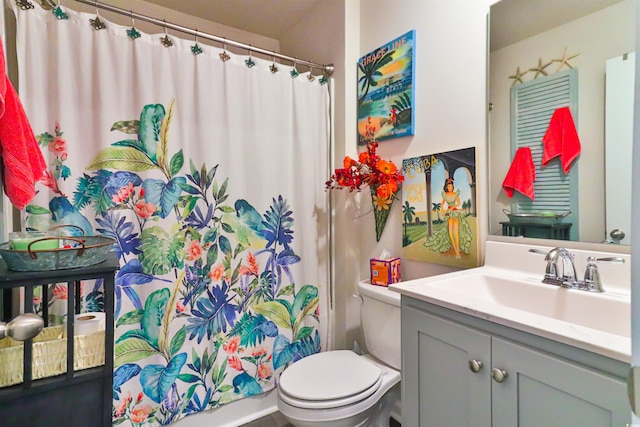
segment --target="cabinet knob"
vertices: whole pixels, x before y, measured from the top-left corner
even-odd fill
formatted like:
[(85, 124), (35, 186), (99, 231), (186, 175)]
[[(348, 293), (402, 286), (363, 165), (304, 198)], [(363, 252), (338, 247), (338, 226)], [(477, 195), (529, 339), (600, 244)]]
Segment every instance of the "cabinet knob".
[(507, 371), (503, 369), (493, 368), (491, 371), (491, 375), (495, 382), (502, 383), (508, 377), (508, 373)]
[(478, 373), (482, 368), (483, 367), (483, 363), (482, 361), (473, 359), (468, 362), (469, 369), (474, 373)]

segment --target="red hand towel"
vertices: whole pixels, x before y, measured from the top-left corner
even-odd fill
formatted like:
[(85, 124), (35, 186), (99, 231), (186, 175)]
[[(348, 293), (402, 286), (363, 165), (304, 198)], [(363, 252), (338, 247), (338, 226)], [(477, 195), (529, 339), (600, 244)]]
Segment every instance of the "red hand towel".
[(563, 107), (555, 110), (546, 133), (543, 139), (544, 148), (543, 152), (542, 165), (546, 166), (549, 161), (559, 155), (564, 174), (568, 174), (572, 163), (580, 153), (581, 147), (576, 128), (569, 107)]
[(507, 196), (512, 198), (514, 189), (533, 200), (535, 199), (534, 189), (535, 173), (535, 166), (532, 157), (531, 151), (529, 147), (522, 147), (517, 150), (511, 165), (503, 182), (502, 186)]
[(5, 60), (0, 41), (0, 152), (2, 156), (4, 189), (12, 204), (22, 210), (35, 196), (35, 183), (42, 177), (47, 166), (19, 98), (5, 72)]

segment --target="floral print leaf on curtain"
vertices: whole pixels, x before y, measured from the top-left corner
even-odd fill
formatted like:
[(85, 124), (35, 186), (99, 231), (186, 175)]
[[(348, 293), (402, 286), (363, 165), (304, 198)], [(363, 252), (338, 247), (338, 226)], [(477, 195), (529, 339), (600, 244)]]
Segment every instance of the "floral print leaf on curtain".
[[(59, 181), (73, 176), (65, 163), (69, 155), (60, 128), (56, 125), (56, 136), (45, 133), (39, 136), (40, 143), (56, 154), (53, 169), (41, 183), (53, 192), (48, 208), (34, 203), (27, 207), (26, 223), (32, 228), (42, 229), (54, 224), (79, 223), (94, 231), (90, 219), (96, 221), (95, 231), (115, 239), (114, 248), (122, 263), (116, 277), (116, 327), (113, 423), (140, 426), (165, 425), (191, 414), (272, 389), (280, 370), (299, 359), (320, 351), (318, 287), (310, 285), (296, 285), (292, 266), (301, 262), (294, 245), (294, 213), (283, 195), (274, 195), (264, 213), (260, 213), (247, 199), (231, 200), (232, 181), (217, 176), (218, 166), (196, 165), (188, 158), (188, 173), (181, 172), (186, 162), (182, 150), (172, 151), (169, 137), (174, 105), (172, 100), (167, 110), (160, 103), (143, 106), (139, 120), (120, 120), (110, 130), (127, 136), (98, 151), (77, 179), (72, 201), (59, 190)], [(87, 304), (98, 309), (105, 303), (95, 287)]]

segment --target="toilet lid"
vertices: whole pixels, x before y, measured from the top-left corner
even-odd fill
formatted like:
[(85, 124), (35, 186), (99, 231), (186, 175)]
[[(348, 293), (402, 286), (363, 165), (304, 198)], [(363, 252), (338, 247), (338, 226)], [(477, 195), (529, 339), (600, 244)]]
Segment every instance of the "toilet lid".
[(310, 401), (324, 401), (342, 399), (359, 394), (370, 389), (380, 380), (382, 371), (379, 367), (349, 350), (340, 350), (314, 354), (298, 361), (285, 370), (281, 376), (279, 385), (282, 391), (293, 398)]

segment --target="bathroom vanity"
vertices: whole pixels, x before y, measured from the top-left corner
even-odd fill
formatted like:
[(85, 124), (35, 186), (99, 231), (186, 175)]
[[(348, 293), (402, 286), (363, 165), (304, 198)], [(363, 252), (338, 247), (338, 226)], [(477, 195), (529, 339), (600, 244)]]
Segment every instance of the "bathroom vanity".
[[(461, 426), (478, 427), (501, 426), (624, 426), (631, 422), (631, 410), (628, 402), (626, 382), (630, 359), (630, 297), (605, 281), (614, 275), (603, 275), (605, 293), (596, 293), (565, 288), (541, 283), (545, 262), (543, 256), (522, 253), (525, 247), (488, 242), (488, 266), (393, 285), (389, 288), (402, 293), (402, 422), (412, 426)], [(514, 251), (523, 264), (514, 263), (511, 270), (490, 264), (493, 260), (510, 258), (506, 253)], [(582, 251), (576, 251), (576, 264), (582, 264)], [(615, 279), (626, 276), (626, 270)]]

